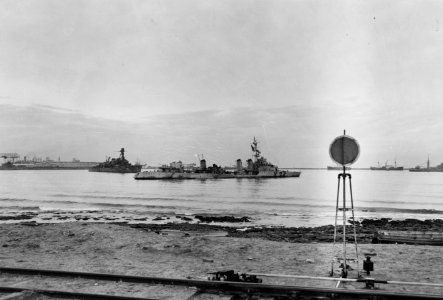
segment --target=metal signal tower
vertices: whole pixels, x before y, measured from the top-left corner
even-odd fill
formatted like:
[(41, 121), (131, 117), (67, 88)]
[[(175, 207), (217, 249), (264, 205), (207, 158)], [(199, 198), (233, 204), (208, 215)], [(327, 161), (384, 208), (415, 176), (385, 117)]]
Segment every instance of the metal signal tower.
[[(342, 218), (343, 256), (341, 259), (341, 263), (340, 268), (342, 268), (341, 275), (342, 278), (347, 278), (350, 267), (348, 264), (349, 259), (347, 257), (347, 248), (346, 227), (347, 219), (346, 212), (351, 210), (352, 214), (352, 221), (354, 236), (355, 249), (357, 265), (357, 270), (359, 270), (357, 241), (356, 228), (354, 209), (351, 178), (351, 174), (346, 173), (346, 166), (352, 164), (357, 160), (359, 153), (359, 146), (357, 142), (354, 138), (347, 136), (345, 130), (343, 135), (336, 138), (332, 143), (330, 147), (330, 155), (332, 159), (343, 167), (343, 172), (338, 175), (338, 182), (336, 204), (334, 231), (333, 253), (335, 253), (335, 248), (337, 241), (337, 232), (339, 211), (342, 211)], [(346, 178), (349, 178), (349, 189), (350, 193), (351, 207), (347, 209), (346, 200)], [(339, 204), (341, 180), (342, 178), (342, 208)], [(334, 263), (335, 257), (334, 257), (331, 264), (331, 277), (334, 273)]]

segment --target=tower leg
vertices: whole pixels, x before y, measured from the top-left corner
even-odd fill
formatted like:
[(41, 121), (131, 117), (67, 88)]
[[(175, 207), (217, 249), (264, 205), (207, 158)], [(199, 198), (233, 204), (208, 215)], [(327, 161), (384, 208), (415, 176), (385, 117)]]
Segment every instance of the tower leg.
[(348, 267), (347, 267), (346, 238), (346, 177), (345, 168), (344, 166), (343, 179), (343, 264), (342, 277), (345, 278), (347, 277), (347, 271)]
[(357, 273), (359, 278), (360, 276), (359, 270), (360, 271), (359, 267), (358, 248), (357, 237), (356, 230), (356, 226), (354, 209), (353, 198), (352, 187), (351, 178), (351, 174), (348, 174), (349, 178), (350, 194), (351, 201), (352, 219), (354, 235), (354, 240), (356, 256), (357, 264)]
[[(337, 228), (338, 214), (339, 208), (338, 210), (339, 200), (340, 182), (341, 174), (339, 174), (338, 177), (338, 184), (337, 191), (336, 204), (335, 221), (334, 228), (333, 247), (333, 256), (335, 252), (335, 248), (337, 233)], [(331, 271), (330, 276), (332, 277), (334, 274), (334, 261), (335, 257), (332, 258), (331, 267)]]

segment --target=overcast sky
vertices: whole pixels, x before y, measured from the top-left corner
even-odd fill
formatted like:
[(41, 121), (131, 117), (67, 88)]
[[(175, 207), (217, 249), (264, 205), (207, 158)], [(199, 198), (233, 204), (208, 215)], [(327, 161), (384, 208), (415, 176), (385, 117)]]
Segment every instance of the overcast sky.
[(321, 167), (332, 164), (328, 154), (329, 143), (345, 129), (360, 142), (361, 154), (356, 166), (363, 167), (394, 160), (407, 167), (424, 164), (429, 153), (433, 166), (443, 161), (443, 34), (443, 1), (351, 1), (205, 0), (163, 0), (47, 1), (0, 0), (0, 152), (17, 152), (23, 155), (34, 154), (69, 160), (75, 157), (85, 161), (101, 161), (108, 155), (118, 155), (118, 148), (125, 147), (131, 160), (152, 164), (166, 163), (175, 160), (194, 163), (196, 154), (204, 154), (209, 163), (231, 165), (238, 158), (247, 159), (251, 155), (249, 145), (254, 135), (259, 139), (263, 155), (280, 166)]

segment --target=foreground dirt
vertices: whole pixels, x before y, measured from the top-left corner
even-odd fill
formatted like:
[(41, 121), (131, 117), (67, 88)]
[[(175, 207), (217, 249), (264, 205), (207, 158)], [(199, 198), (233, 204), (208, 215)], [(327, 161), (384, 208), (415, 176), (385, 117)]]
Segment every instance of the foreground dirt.
[[(340, 255), (341, 244), (334, 249), (332, 243), (317, 243), (311, 239), (309, 243), (295, 243), (286, 241), (284, 231), (280, 231), (281, 238), (277, 240), (269, 240), (262, 236), (244, 238), (241, 233), (237, 238), (229, 228), (189, 224), (176, 228), (165, 225), (157, 227), (142, 225), (91, 223), (72, 222), (52, 224), (0, 224), (0, 266), (11, 267), (37, 268), (78, 271), (183, 278), (206, 279), (209, 272), (233, 269), (238, 272), (309, 275), (314, 276), (328, 276), (331, 269), (331, 261), (335, 255)], [(374, 252), (378, 255), (373, 258), (375, 264), (375, 272), (371, 273), (371, 277), (388, 280), (443, 283), (443, 247), (433, 246), (362, 244), (359, 247), (360, 270), (362, 268), (363, 252)], [(99, 283), (93, 285), (79, 280), (72, 280), (66, 288), (88, 292), (115, 293), (136, 296), (147, 296), (147, 290), (138, 285)], [(379, 289), (406, 292), (443, 294), (443, 290), (439, 288), (408, 286), (382, 285)], [(264, 283), (292, 284), (329, 287), (336, 286), (332, 282), (264, 278)], [(0, 278), (3, 286), (21, 280), (23, 285), (35, 284), (19, 276), (14, 278), (3, 274)], [(45, 282), (45, 287), (60, 287), (60, 282), (55, 279)], [(355, 258), (355, 249), (353, 244), (348, 244), (348, 255)], [(362, 284), (353, 286), (349, 284), (344, 288), (360, 288)], [(273, 236), (279, 236), (279, 229), (273, 229)], [(178, 299), (184, 296), (179, 293)]]

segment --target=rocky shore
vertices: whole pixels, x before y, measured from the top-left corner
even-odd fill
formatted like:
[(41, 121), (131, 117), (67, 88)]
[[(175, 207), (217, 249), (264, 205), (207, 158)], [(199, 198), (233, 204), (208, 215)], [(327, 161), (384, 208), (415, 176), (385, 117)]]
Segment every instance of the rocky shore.
[[(173, 223), (166, 224), (119, 224), (151, 231), (172, 230), (195, 231), (225, 231), (228, 237), (251, 238), (256, 238), (274, 241), (281, 241), (295, 243), (333, 242), (334, 232), (334, 225), (314, 227), (247, 227), (238, 228), (227, 226), (220, 226), (205, 224)], [(443, 231), (443, 220), (439, 219), (433, 220), (423, 220), (411, 219), (401, 220), (379, 219), (365, 219), (360, 222), (356, 222), (356, 230), (358, 242), (365, 243), (370, 243), (374, 242), (374, 236), (378, 230), (420, 231)], [(347, 225), (346, 231), (351, 234), (346, 238), (351, 242), (353, 241), (353, 225)], [(336, 233), (341, 235), (341, 226)], [(220, 217), (216, 217), (218, 221)]]
[[(14, 214), (0, 215), (0, 221), (12, 222), (30, 226), (37, 226), (42, 223), (65, 222), (85, 222), (110, 223), (157, 232), (163, 230), (202, 231), (212, 231), (225, 232), (228, 237), (251, 238), (256, 238), (273, 241), (279, 241), (295, 243), (332, 242), (334, 237), (334, 226), (330, 225), (314, 227), (289, 227), (267, 226), (257, 226), (252, 223), (250, 217), (246, 216), (195, 215), (191, 216), (179, 215), (170, 216), (160, 215), (152, 218), (141, 216), (130, 216), (106, 214), (96, 211), (80, 212), (56, 212), (41, 214), (37, 212), (25, 212)], [(427, 220), (408, 219), (402, 220), (394, 220), (386, 218), (380, 219), (364, 219), (356, 222), (356, 232), (358, 242), (366, 243), (379, 242), (374, 239), (378, 230), (415, 231), (430, 231), (439, 232), (443, 231), (443, 220), (439, 219)], [(354, 227), (348, 223), (346, 230), (348, 234), (347, 238), (350, 242), (354, 240), (353, 233)], [(341, 240), (341, 225), (337, 229), (337, 236)]]

